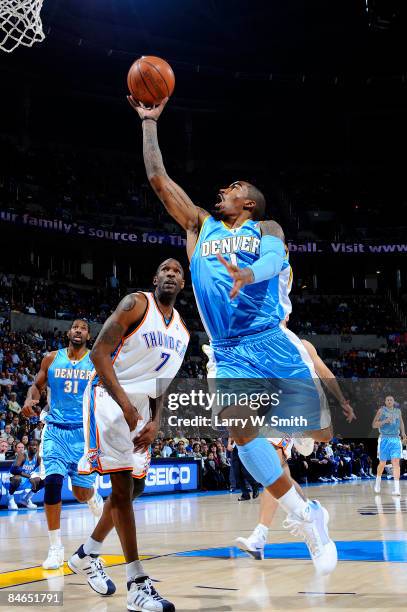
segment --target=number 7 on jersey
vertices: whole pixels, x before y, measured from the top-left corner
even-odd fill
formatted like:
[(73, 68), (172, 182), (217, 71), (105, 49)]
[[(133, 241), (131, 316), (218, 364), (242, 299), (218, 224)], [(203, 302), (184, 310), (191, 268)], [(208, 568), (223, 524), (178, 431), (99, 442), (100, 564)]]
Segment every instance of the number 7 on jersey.
[(161, 355), (161, 362), (155, 369), (155, 371), (159, 371), (167, 362), (170, 357), (170, 354), (165, 352), (162, 352)]

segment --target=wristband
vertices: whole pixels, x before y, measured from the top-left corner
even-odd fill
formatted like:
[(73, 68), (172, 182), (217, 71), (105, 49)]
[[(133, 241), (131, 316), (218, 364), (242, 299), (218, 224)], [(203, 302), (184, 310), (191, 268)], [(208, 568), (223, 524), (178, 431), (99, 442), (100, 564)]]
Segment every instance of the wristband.
[(155, 122), (156, 123), (157, 123), (157, 119), (155, 119), (151, 117), (143, 117), (142, 119), (142, 123), (143, 122), (147, 120), (150, 120)]

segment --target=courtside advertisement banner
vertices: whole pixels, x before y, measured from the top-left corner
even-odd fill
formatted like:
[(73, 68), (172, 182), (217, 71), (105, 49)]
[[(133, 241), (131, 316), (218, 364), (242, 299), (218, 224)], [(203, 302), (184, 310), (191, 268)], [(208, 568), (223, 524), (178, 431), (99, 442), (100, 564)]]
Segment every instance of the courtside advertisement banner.
[[(164, 493), (189, 492), (198, 490), (200, 481), (199, 478), (200, 462), (193, 459), (175, 459), (159, 460), (153, 460), (147, 475), (146, 479), (144, 495)], [(7, 493), (9, 485), (10, 475), (8, 470), (6, 471), (0, 471), (0, 505), (7, 506)], [(106, 475), (98, 475), (96, 482), (99, 492), (103, 497), (107, 497), (111, 492), (110, 476)], [(70, 478), (66, 477), (64, 480), (62, 492), (62, 501), (74, 501), (74, 497), (72, 493), (72, 486)], [(31, 487), (28, 481), (26, 487), (23, 480), (21, 487), (15, 494), (15, 498), (17, 503)], [(35, 495), (35, 503), (43, 503), (44, 490), (41, 491)]]

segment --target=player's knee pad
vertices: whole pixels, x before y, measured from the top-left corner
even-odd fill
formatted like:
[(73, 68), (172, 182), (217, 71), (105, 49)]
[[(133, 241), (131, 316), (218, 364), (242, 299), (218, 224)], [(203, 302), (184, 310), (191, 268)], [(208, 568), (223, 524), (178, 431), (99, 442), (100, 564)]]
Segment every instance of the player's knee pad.
[(134, 500), (140, 496), (144, 492), (145, 486), (145, 477), (141, 478), (133, 478), (133, 488), (132, 499)]
[(45, 477), (45, 484), (44, 503), (48, 505), (54, 505), (60, 503), (62, 498), (62, 494), (63, 476), (59, 474), (52, 474)]
[(256, 481), (267, 487), (273, 484), (283, 473), (279, 458), (277, 453), (273, 446), (264, 438), (257, 438), (243, 445), (238, 445), (239, 456), (244, 466)]

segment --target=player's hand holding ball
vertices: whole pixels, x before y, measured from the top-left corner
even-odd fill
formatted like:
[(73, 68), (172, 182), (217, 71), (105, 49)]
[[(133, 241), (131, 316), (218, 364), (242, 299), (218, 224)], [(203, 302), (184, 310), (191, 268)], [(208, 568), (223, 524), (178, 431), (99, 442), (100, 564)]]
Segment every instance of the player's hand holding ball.
[(143, 56), (135, 61), (130, 68), (127, 79), (128, 87), (131, 93), (127, 98), (131, 106), (139, 115), (142, 120), (147, 119), (157, 121), (169, 98), (173, 93), (175, 85), (175, 76), (170, 66), (166, 61), (154, 56)]
[(132, 107), (138, 114), (141, 120), (147, 119), (151, 119), (157, 122), (168, 100), (166, 97), (158, 106), (152, 108), (148, 108), (144, 106), (136, 100), (134, 98), (131, 94), (127, 98), (129, 102)]

